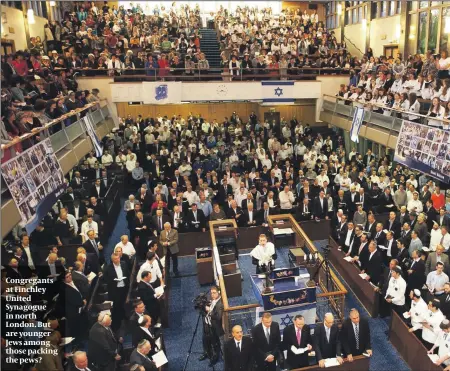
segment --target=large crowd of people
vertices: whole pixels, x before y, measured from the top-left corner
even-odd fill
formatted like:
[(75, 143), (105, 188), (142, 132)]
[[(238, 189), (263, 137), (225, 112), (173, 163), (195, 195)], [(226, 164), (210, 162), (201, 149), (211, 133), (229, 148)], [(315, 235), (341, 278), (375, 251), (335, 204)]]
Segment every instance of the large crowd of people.
[(337, 94), (345, 104), (352, 104), (389, 116), (397, 116), (404, 119), (416, 122), (421, 122), (422, 118), (419, 114), (428, 116), (427, 121), (429, 125), (449, 129), (449, 123), (441, 119), (450, 120), (450, 81), (449, 77), (450, 61), (446, 50), (437, 55), (430, 51), (423, 57), (418, 54), (404, 62), (400, 55), (395, 59), (383, 57), (379, 58), (364, 56), (361, 61), (360, 71), (350, 70), (350, 83), (341, 85)]
[[(43, 298), (29, 293), (33, 302), (53, 303), (40, 317), (51, 329), (47, 345), (58, 348), (62, 338), (72, 337), (71, 353), (45, 354), (36, 369), (62, 371), (65, 362), (77, 369), (113, 370), (116, 364), (126, 364), (133, 370), (156, 370), (152, 357), (164, 347), (160, 328), (164, 318), (164, 284), (171, 275), (178, 278), (179, 233), (208, 233), (208, 221), (234, 219), (239, 227), (267, 225), (270, 214), (293, 214), (298, 221), (330, 221), (333, 239), (380, 293), (380, 316), (389, 316), (392, 310), (410, 317), (411, 328), (433, 352), (439, 346), (439, 363), (448, 363), (450, 358), (443, 353), (450, 312), (449, 254), (450, 242), (450, 195), (442, 183), (394, 162), (388, 154), (378, 159), (370, 149), (361, 154), (353, 147), (347, 153), (342, 135), (337, 132), (323, 137), (318, 129), (293, 117), (270, 122), (260, 118), (253, 112), (245, 118), (235, 112), (221, 120), (199, 116), (120, 117), (118, 128), (104, 139), (102, 157), (91, 153), (67, 177), (67, 191), (29, 237), (20, 223), (11, 232), (12, 253), (3, 270), (6, 279), (51, 278)], [(147, 75), (165, 75), (175, 68), (184, 68), (192, 61), (192, 69), (208, 66), (200, 49), (200, 10), (186, 5), (171, 9), (153, 7), (150, 14), (138, 6), (128, 9), (75, 3), (74, 13), (65, 14), (64, 21), (46, 26), (44, 42), (35, 38), (29, 51), (2, 58), (2, 144), (62, 117), (71, 125), (73, 112), (99, 100), (97, 91), (77, 91), (75, 73), (97, 74), (99, 69), (114, 75), (142, 67)], [(416, 57), (404, 64), (399, 60), (369, 58), (358, 61), (323, 26), (316, 15), (289, 10), (274, 18), (269, 9), (240, 8), (231, 13), (221, 8), (212, 18), (219, 32), (222, 49), (222, 68), (239, 73), (253, 69), (291, 71), (305, 66), (361, 68), (360, 74), (351, 73), (349, 85), (342, 87), (338, 95), (357, 104), (371, 105), (372, 109), (401, 108), (407, 116), (420, 112), (419, 98), (432, 100), (429, 116), (448, 118), (448, 58), (444, 52), (438, 62), (430, 52), (424, 64)], [(309, 365), (308, 352), (314, 349), (319, 366), (324, 367), (326, 358), (351, 359), (364, 352), (372, 353), (368, 323), (353, 309), (340, 331), (328, 312), (312, 337), (303, 317), (297, 315), (281, 336), (279, 328), (268, 312), (252, 330), (252, 339), (244, 337), (240, 326), (233, 327), (230, 341), (222, 338), (220, 292), (213, 286), (206, 314), (218, 340), (202, 356), (214, 365), (223, 353), (226, 370), (246, 369), (255, 362), (260, 369), (274, 370), (276, 362), (282, 362), (282, 350), (288, 350), (287, 365), (292, 368)], [(106, 251), (104, 228), (107, 217), (105, 197), (113, 176), (123, 176), (127, 198), (123, 205), (128, 231)], [(89, 321), (89, 301), (96, 281), (101, 277), (112, 305)], [(59, 251), (72, 244), (78, 245), (75, 258), (68, 262)], [(2, 295), (25, 295), (6, 291), (12, 284), (2, 281)], [(131, 338), (132, 352), (123, 351), (124, 338)], [(389, 213), (387, 221), (379, 222), (380, 214)], [(35, 138), (21, 146), (33, 146)], [(2, 346), (2, 357), (10, 345)], [(308, 349), (297, 355), (297, 348)], [(314, 65), (308, 59), (315, 54)]]
[[(198, 115), (148, 118), (128, 116), (120, 119), (118, 130), (105, 138), (103, 155), (97, 159), (93, 152), (70, 174), (69, 187), (54, 211), (31, 236), (32, 246), (52, 246), (47, 261), (41, 265), (44, 276), (51, 271), (61, 277), (64, 301), (69, 293), (80, 295), (77, 306), (82, 306), (86, 289), (80, 281), (86, 281), (89, 270), (103, 274), (108, 284), (109, 299), (114, 303), (111, 313), (115, 338), (119, 339), (124, 323), (130, 320), (130, 313), (124, 309), (131, 264), (134, 259), (146, 262), (137, 274), (139, 295), (150, 317), (143, 322), (152, 328), (159, 318), (161, 299), (147, 293), (155, 291), (171, 273), (178, 277), (178, 233), (207, 232), (209, 220), (235, 219), (239, 228), (266, 224), (269, 215), (292, 213), (298, 221), (317, 220), (330, 220), (334, 237), (343, 251), (367, 274), (367, 278), (388, 298), (381, 312), (388, 316), (390, 306), (403, 308), (411, 291), (420, 290), (428, 280), (428, 290), (439, 297), (444, 291), (448, 270), (443, 258), (450, 246), (450, 198), (433, 179), (398, 164), (393, 164), (389, 155), (377, 159), (370, 149), (363, 155), (354, 148), (347, 154), (341, 135), (334, 134), (324, 138), (308, 124), (304, 124), (296, 119), (269, 122), (259, 119), (254, 112), (245, 119), (234, 112), (219, 124), (217, 120), (207, 120)], [(102, 202), (112, 174), (123, 174), (128, 197), (124, 204), (129, 233), (121, 237), (111, 255), (111, 263), (106, 263), (99, 237), (106, 216)], [(6, 270), (11, 277), (31, 274), (38, 261), (29, 257), (28, 238), (19, 226), (12, 232), (21, 242)], [(75, 262), (68, 262), (58, 258), (58, 247), (78, 241), (80, 230), (84, 241)], [(72, 317), (66, 315), (67, 331), (84, 332), (91, 342), (96, 331), (79, 328), (80, 313), (76, 312)], [(391, 287), (404, 279), (406, 283), (401, 298)], [(379, 213), (389, 213), (389, 220), (383, 224), (377, 221)], [(109, 358), (90, 362), (114, 362), (121, 356), (115, 353)], [(99, 319), (101, 326), (111, 322), (111, 317), (103, 316)], [(85, 183), (92, 184), (84, 193), (79, 190)], [(161, 257), (156, 254), (159, 245), (162, 252)], [(135, 345), (141, 344), (137, 334)], [(151, 350), (156, 346), (149, 339)], [(389, 267), (383, 272), (381, 266)]]

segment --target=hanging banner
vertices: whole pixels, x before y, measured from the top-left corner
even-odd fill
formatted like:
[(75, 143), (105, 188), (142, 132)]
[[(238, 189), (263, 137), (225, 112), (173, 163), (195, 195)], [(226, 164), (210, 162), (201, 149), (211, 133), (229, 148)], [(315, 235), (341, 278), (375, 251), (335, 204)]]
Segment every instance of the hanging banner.
[(86, 128), (86, 130), (91, 139), (96, 156), (97, 157), (101, 157), (103, 154), (103, 148), (101, 144), (101, 142), (96, 133), (95, 130), (94, 126), (91, 121), (91, 115), (88, 115), (83, 118)]
[(286, 104), (290, 104), (294, 103), (295, 99), (294, 94), (294, 81), (262, 81), (261, 84), (262, 92), (262, 96), (263, 102), (267, 103)]
[(350, 133), (350, 140), (356, 143), (359, 143), (359, 134), (361, 127), (363, 123), (364, 114), (365, 110), (361, 107), (355, 107), (355, 111), (354, 114), (351, 128)]
[(450, 183), (450, 131), (424, 125), (405, 120), (403, 121), (398, 138), (395, 153), (394, 160), (413, 169), (423, 172), (445, 183)]
[(182, 99), (182, 87), (181, 82), (168, 82), (163, 81), (159, 82), (142, 82), (142, 97), (141, 101), (145, 104), (177, 104), (181, 103)]
[(25, 230), (30, 234), (63, 193), (66, 187), (64, 175), (57, 158), (53, 151), (50, 139), (48, 138), (16, 156), (16, 157), (8, 161), (1, 166), (3, 178), (21, 215), (22, 222), (26, 225)]

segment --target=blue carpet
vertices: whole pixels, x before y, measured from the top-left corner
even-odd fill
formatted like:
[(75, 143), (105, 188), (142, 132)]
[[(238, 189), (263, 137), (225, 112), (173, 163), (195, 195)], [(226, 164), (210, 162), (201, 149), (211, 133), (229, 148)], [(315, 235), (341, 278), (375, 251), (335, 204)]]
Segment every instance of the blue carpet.
[[(129, 231), (127, 225), (126, 214), (122, 209), (118, 216), (117, 221), (113, 230), (109, 237), (107, 245), (104, 248), (104, 256), (106, 263), (110, 263), (111, 254), (113, 253), (115, 245), (119, 242), (122, 235), (129, 235)], [(122, 198), (120, 202), (122, 206), (126, 199)]]
[[(170, 306), (169, 310), (170, 328), (164, 330), (165, 341), (170, 371), (181, 371), (184, 366), (198, 318), (198, 312), (194, 310), (192, 301), (199, 293), (208, 291), (209, 286), (201, 286), (198, 282), (196, 275), (196, 263), (194, 257), (179, 257), (179, 269), (182, 275), (180, 278), (172, 278), (169, 300)], [(374, 354), (370, 362), (370, 371), (380, 371), (389, 370), (404, 371), (411, 370), (401, 358), (388, 340), (386, 334), (388, 327), (387, 322), (381, 319), (369, 319)], [(239, 265), (244, 278), (242, 284), (243, 296), (229, 299), (231, 305), (241, 305), (257, 302), (248, 278), (248, 274), (253, 274), (255, 269), (248, 254), (251, 250), (243, 250), (239, 259)], [(192, 351), (186, 369), (188, 371), (195, 371), (212, 370), (208, 365), (208, 360), (201, 362), (197, 359), (202, 353), (202, 329), (201, 323), (193, 340)], [(105, 248), (105, 259), (109, 262), (111, 254), (121, 235), (129, 233), (124, 212), (121, 212), (119, 216), (115, 227)], [(351, 308), (357, 308), (363, 316), (369, 317), (367, 313), (353, 293), (347, 283), (336, 273), (344, 284), (349, 293), (346, 298), (346, 315)], [(233, 318), (231, 322), (238, 322), (242, 324), (245, 332), (249, 330), (254, 322), (254, 309), (252, 311), (237, 318)], [(289, 266), (287, 255), (288, 249), (278, 249), (277, 267)], [(328, 241), (314, 241), (316, 247), (320, 250)], [(217, 371), (224, 368), (221, 360), (213, 369)]]

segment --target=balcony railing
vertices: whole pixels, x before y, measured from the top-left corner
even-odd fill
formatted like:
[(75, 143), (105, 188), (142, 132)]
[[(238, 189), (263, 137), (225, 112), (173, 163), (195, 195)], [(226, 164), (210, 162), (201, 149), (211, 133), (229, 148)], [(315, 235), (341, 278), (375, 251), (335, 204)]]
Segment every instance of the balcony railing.
[[(363, 121), (368, 124), (384, 129), (388, 130), (394, 134), (399, 133), (404, 120), (411, 120), (411, 117), (425, 125), (429, 125), (431, 120), (434, 127), (435, 126), (449, 130), (450, 120), (436, 117), (431, 117), (426, 115), (409, 112), (404, 110), (386, 107), (378, 104), (360, 102), (341, 97), (324, 94), (324, 98), (322, 108), (325, 111), (341, 117), (346, 117), (350, 120), (352, 120), (357, 106), (365, 109)], [(432, 102), (423, 100), (420, 104), (429, 104)], [(372, 110), (383, 110), (383, 114)]]
[(114, 77), (115, 82), (136, 81), (212, 81), (216, 80), (231, 81), (262, 80), (314, 80), (317, 76), (330, 75), (348, 75), (350, 70), (343, 68), (327, 68), (305, 67), (281, 68), (271, 69), (251, 68), (245, 69), (241, 68), (231, 71), (228, 69), (211, 67), (207, 70), (200, 69), (172, 68), (162, 69), (158, 68), (152, 69), (141, 68), (129, 69), (123, 68), (114, 70), (102, 69), (77, 69), (78, 73), (82, 76), (92, 78), (103, 76)]

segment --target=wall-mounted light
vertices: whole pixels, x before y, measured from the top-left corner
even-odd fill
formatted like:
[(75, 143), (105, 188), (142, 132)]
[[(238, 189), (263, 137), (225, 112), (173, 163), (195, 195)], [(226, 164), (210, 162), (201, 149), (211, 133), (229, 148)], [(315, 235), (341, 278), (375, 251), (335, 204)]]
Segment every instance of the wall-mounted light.
[(56, 2), (55, 1), (51, 1), (50, 0), (49, 5), (52, 7), (56, 6)]
[(35, 24), (35, 20), (34, 13), (33, 9), (29, 8), (27, 11), (27, 15), (28, 23), (31, 24)]
[(367, 27), (367, 19), (362, 19), (361, 23), (362, 21), (362, 27), (365, 28)]
[(342, 14), (342, 4), (337, 4), (337, 14), (340, 15)]

